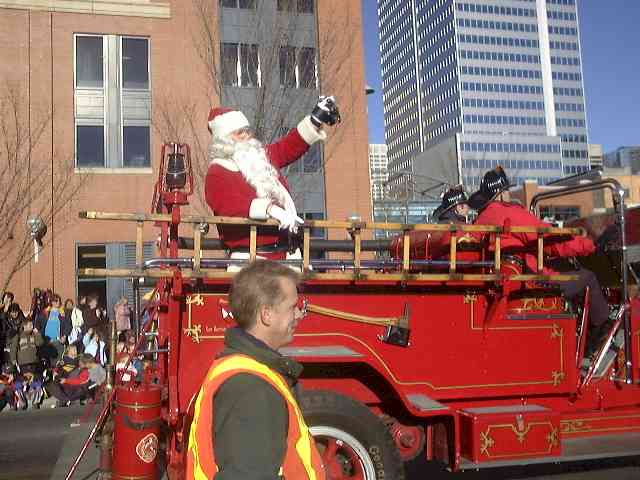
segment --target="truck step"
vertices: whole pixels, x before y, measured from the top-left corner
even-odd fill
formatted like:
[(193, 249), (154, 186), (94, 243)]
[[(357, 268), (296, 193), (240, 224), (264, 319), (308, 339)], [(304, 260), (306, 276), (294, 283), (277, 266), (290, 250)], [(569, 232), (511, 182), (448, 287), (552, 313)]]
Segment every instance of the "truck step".
[(412, 405), (417, 409), (421, 411), (448, 410), (451, 408), (423, 394), (410, 394), (406, 397)]
[[(562, 455), (553, 457), (531, 458), (524, 460), (527, 464), (555, 463), (580, 461), (604, 458), (616, 458), (640, 455), (640, 433), (627, 433), (625, 434), (577, 438), (562, 440), (561, 447)], [(463, 457), (460, 463), (460, 470), (472, 470), (523, 465), (523, 460), (504, 460), (488, 462), (475, 463)]]

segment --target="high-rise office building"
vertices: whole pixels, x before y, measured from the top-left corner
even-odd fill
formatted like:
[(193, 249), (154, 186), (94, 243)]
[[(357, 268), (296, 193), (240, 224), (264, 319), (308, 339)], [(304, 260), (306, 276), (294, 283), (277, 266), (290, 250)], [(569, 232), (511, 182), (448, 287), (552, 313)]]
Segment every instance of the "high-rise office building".
[(604, 159), (603, 148), (602, 144), (589, 144), (588, 147), (590, 165), (592, 169), (602, 169), (604, 165)]
[(604, 166), (611, 168), (630, 168), (633, 173), (636, 174), (640, 171), (640, 146), (627, 146), (623, 147), (620, 147), (614, 151), (608, 153), (604, 155)]
[[(390, 176), (402, 171), (411, 172), (419, 184), (421, 176), (462, 182), (468, 188), (476, 188), (484, 171), (500, 164), (505, 167), (515, 184), (531, 178), (543, 184), (567, 174), (579, 173), (589, 168), (586, 119), (577, 6), (575, 0), (379, 0), (378, 4), (386, 137)], [(397, 176), (399, 184), (406, 177)]]
[(371, 191), (371, 197), (373, 202), (384, 199), (384, 194), (385, 184), (389, 177), (387, 167), (387, 146), (384, 144), (369, 144), (369, 164)]

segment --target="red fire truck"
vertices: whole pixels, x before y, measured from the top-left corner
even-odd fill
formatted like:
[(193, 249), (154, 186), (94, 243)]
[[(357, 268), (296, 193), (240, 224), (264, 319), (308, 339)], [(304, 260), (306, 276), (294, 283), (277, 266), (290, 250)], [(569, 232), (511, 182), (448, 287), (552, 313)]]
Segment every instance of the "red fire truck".
[[(580, 221), (568, 228), (374, 223), (343, 221), (307, 221), (302, 229), (302, 260), (294, 264), (301, 269), (309, 316), (300, 324), (293, 343), (282, 351), (304, 364), (302, 406), (332, 479), (404, 479), (404, 463), (418, 457), (445, 462), (451, 471), (640, 454), (640, 298), (630, 298), (640, 259), (640, 209), (626, 209), (619, 183), (607, 179), (556, 189), (533, 199), (532, 209), (551, 197), (598, 189), (611, 191), (615, 213)], [(255, 259), (257, 221), (237, 218), (205, 217), (182, 213), (193, 190), (188, 145), (166, 144), (151, 214), (81, 213), (84, 219), (137, 222), (137, 267), (132, 270), (83, 270), (80, 274), (156, 279), (155, 298), (149, 310), (151, 319), (139, 345), (142, 353), (153, 359), (142, 383), (115, 382), (92, 434), (103, 432), (103, 469), (111, 469), (113, 478), (184, 478), (185, 456), (194, 399), (210, 363), (223, 346), (224, 331), (233, 325), (225, 297), (233, 274), (226, 270), (232, 261), (223, 255), (218, 240), (206, 237), (210, 226), (222, 223), (247, 225), (251, 233), (250, 257)], [(568, 302), (553, 283), (574, 278), (570, 273), (544, 275), (544, 244), (556, 235), (588, 235), (600, 240), (595, 268), (610, 302), (611, 327), (592, 359), (583, 358), (589, 321), (589, 291), (580, 302)], [(508, 230), (535, 233), (538, 272), (523, 271), (516, 254), (501, 248), (501, 238)], [(158, 257), (144, 260), (142, 244), (145, 225), (160, 231)], [(345, 240), (312, 240), (311, 228), (340, 229)], [(400, 231), (392, 242), (368, 239), (373, 230)]]

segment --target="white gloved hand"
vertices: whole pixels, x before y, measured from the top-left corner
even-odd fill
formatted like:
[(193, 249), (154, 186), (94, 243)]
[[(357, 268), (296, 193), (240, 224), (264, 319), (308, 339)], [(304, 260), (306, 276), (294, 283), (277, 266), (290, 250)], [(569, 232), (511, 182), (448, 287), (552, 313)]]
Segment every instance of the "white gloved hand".
[(288, 229), (293, 233), (297, 233), (298, 226), (303, 224), (304, 220), (297, 216), (276, 205), (272, 204), (268, 209), (267, 214), (278, 221), (280, 225), (279, 226), (280, 229)]

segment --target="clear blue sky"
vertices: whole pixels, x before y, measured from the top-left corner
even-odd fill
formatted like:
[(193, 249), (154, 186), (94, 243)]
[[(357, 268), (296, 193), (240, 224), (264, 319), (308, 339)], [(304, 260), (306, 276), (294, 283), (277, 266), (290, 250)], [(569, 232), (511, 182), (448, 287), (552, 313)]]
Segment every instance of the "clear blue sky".
[[(640, 27), (640, 0), (579, 0), (579, 7), (583, 68), (589, 130), (589, 142), (603, 144), (605, 153), (625, 145), (640, 145), (640, 45), (638, 34)], [(384, 133), (378, 35), (377, 0), (362, 0), (364, 12), (366, 69), (367, 82), (377, 91), (368, 98), (369, 124), (369, 143), (384, 143)]]

